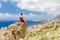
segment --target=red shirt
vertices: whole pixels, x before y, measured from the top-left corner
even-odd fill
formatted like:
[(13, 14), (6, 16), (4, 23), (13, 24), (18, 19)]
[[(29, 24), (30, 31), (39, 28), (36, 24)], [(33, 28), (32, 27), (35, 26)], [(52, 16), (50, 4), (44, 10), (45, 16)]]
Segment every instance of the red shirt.
[(20, 22), (24, 22), (24, 21), (23, 17), (20, 17)]

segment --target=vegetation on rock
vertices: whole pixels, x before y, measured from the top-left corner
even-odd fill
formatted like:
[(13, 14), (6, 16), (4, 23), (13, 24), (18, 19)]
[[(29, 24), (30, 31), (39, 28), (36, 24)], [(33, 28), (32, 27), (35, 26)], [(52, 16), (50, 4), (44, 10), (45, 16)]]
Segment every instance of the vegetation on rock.
[[(44, 24), (42, 26), (41, 25), (39, 26), (41, 29), (39, 30), (34, 31), (32, 30), (32, 31), (26, 33), (25, 39), (23, 39), (23, 40), (60, 40), (60, 20), (54, 20), (47, 23), (46, 23), (46, 25)], [(31, 28), (35, 30), (34, 28), (37, 27), (38, 25), (36, 25)], [(19, 39), (19, 40), (22, 40), (22, 39)], [(43, 26), (45, 26), (44, 28)], [(42, 29), (41, 27), (43, 27)], [(41, 27), (40, 26), (41, 26)]]

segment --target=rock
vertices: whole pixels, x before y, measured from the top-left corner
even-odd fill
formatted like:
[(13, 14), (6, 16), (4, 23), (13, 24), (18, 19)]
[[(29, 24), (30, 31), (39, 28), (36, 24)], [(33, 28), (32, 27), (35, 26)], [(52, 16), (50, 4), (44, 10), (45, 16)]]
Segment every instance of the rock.
[(0, 40), (18, 40), (20, 38), (24, 38), (26, 33), (26, 28), (27, 26), (25, 22), (21, 23), (17, 22), (17, 23), (11, 25), (7, 27), (0, 29)]

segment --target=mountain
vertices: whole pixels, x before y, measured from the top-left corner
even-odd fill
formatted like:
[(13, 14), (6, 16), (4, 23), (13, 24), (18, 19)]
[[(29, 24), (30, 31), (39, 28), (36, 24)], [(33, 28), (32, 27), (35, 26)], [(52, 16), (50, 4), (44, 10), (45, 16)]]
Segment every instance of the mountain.
[(38, 22), (30, 20), (26, 20), (27, 26), (30, 26), (39, 24), (43, 24), (43, 22), (39, 21), (41, 22), (36, 21)]
[(54, 21), (55, 19), (60, 20), (60, 15), (55, 18), (54, 17)]
[(39, 22), (45, 23), (51, 20), (38, 20), (40, 21), (36, 21)]

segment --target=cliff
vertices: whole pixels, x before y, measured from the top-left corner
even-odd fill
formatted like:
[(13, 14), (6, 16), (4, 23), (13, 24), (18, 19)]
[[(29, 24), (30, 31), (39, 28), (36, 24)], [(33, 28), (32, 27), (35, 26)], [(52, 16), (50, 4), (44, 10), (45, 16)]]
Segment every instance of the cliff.
[(0, 40), (18, 40), (20, 38), (24, 38), (26, 33), (26, 28), (27, 26), (25, 22), (23, 23), (15, 22), (17, 23), (12, 24), (7, 27), (3, 28), (0, 29)]

